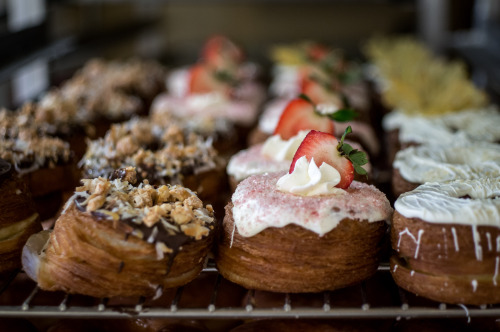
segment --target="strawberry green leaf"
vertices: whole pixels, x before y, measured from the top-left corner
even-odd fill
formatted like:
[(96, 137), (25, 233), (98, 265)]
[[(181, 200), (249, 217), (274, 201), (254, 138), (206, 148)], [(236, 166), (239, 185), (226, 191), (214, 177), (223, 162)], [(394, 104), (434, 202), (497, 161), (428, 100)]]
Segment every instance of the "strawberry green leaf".
[(358, 114), (355, 110), (347, 108), (342, 109), (338, 110), (335, 112), (330, 114), (326, 114), (327, 117), (334, 121), (341, 122), (345, 122), (350, 121), (354, 119), (358, 116)]
[(234, 86), (238, 85), (239, 82), (238, 81), (229, 71), (223, 70), (218, 70), (214, 72), (214, 75), (216, 79), (229, 85)]
[(353, 165), (355, 172), (361, 175), (365, 175), (368, 173), (361, 166), (369, 162), (365, 153), (356, 149), (354, 149), (348, 144), (344, 142), (345, 136), (353, 131), (349, 125), (345, 130), (344, 134), (342, 136), (340, 141), (337, 146), (337, 150), (339, 151), (341, 155), (348, 159)]

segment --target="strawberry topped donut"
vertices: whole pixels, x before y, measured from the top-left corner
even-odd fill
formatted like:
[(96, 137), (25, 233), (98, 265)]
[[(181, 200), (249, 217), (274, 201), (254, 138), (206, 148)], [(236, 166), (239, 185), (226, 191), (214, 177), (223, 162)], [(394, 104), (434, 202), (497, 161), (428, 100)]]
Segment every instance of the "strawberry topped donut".
[[(254, 125), (257, 119), (261, 104), (265, 97), (265, 91), (261, 84), (257, 83), (255, 76), (257, 69), (250, 65), (243, 62), (243, 53), (241, 49), (225, 37), (215, 36), (208, 41), (205, 45), (199, 62), (188, 67), (184, 67), (173, 71), (167, 79), (167, 86), (168, 92), (160, 95), (154, 101), (151, 109), (152, 113), (159, 115), (168, 114), (183, 118), (190, 118), (197, 117), (213, 119), (225, 119), (239, 130), (248, 129)], [(241, 135), (244, 139), (247, 135)], [(232, 141), (237, 142), (233, 137)]]
[(289, 171), (251, 176), (240, 183), (226, 208), (226, 213), (223, 223), (223, 231), (216, 255), (216, 261), (219, 271), (225, 278), (250, 289), (295, 293), (331, 290), (355, 284), (371, 276), (377, 269), (382, 238), (386, 228), (386, 221), (390, 218), (392, 210), (386, 196), (373, 186), (353, 181), (355, 171), (363, 173), (362, 165), (366, 163), (365, 154), (344, 143), (344, 136), (338, 141), (333, 135), (313, 130), (307, 134), (294, 156)]
[[(293, 100), (288, 104), (280, 119), (273, 136), (271, 136), (262, 144), (257, 144), (245, 150), (240, 151), (229, 160), (227, 171), (232, 189), (234, 190), (240, 181), (252, 175), (270, 172), (285, 171), (289, 169), (294, 155), (297, 149), (309, 131), (315, 130), (334, 134), (334, 122), (331, 120), (345, 120), (352, 117), (353, 113), (349, 110), (341, 110), (329, 113), (322, 112), (321, 108), (305, 95), (301, 95), (300, 97)], [(356, 143), (348, 142), (357, 148), (361, 147)], [(370, 164), (367, 168), (371, 169)], [(360, 180), (364, 179), (360, 176)]]

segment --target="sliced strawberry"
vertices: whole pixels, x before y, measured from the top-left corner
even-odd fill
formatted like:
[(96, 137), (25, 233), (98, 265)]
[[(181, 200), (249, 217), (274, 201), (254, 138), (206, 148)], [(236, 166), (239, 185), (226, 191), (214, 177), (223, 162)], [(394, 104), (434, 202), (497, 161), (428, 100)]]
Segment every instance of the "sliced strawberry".
[(344, 107), (341, 95), (335, 92), (333, 83), (328, 82), (328, 85), (318, 81), (318, 79), (308, 78), (303, 81), (302, 88), (302, 92), (310, 98), (312, 102), (316, 104), (325, 103), (332, 104), (338, 106), (338, 108)]
[(324, 45), (317, 43), (313, 43), (315, 44), (310, 45), (308, 49), (307, 50), (307, 54), (308, 58), (314, 61), (319, 61), (323, 59), (327, 56), (330, 51), (328, 47)]
[(226, 68), (241, 63), (243, 60), (243, 51), (238, 46), (225, 36), (219, 35), (215, 35), (210, 38), (206, 41), (202, 51), (202, 59), (211, 66), (218, 69)]
[(307, 135), (297, 150), (294, 156), (289, 172), (292, 173), (295, 167), (295, 162), (301, 157), (305, 155), (309, 163), (313, 157), (316, 165), (320, 167), (323, 162), (332, 166), (340, 173), (341, 180), (336, 187), (343, 189), (348, 188), (354, 178), (354, 168), (352, 162), (345, 157), (338, 149), (339, 142), (333, 135), (326, 133), (312, 130)]
[(274, 134), (279, 134), (283, 140), (289, 139), (297, 134), (300, 130), (316, 130), (329, 133), (334, 133), (334, 124), (331, 120), (316, 113), (314, 105), (309, 101), (302, 98), (292, 99), (283, 112), (275, 129)]
[(208, 66), (200, 63), (195, 65), (190, 68), (189, 77), (189, 93), (199, 93), (220, 92), (224, 94), (229, 94), (230, 89), (230, 85), (226, 82), (217, 78), (217, 72)]

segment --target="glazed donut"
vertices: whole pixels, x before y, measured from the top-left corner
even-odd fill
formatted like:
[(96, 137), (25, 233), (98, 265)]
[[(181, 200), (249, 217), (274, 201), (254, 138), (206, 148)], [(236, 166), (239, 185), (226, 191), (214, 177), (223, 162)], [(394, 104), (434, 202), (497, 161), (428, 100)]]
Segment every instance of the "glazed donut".
[(31, 235), (41, 230), (41, 226), (38, 213), (36, 211), (29, 191), (27, 186), (23, 180), (16, 176), (12, 169), (11, 164), (0, 158), (0, 191), (2, 199), (0, 201), (0, 274), (17, 269), (21, 267), (21, 253), (23, 245)]
[(485, 177), (500, 177), (500, 144), (478, 143), (469, 143), (465, 145), (453, 145), (447, 146), (437, 145), (423, 145), (416, 147), (410, 147), (398, 152), (393, 165), (394, 169), (393, 178), (393, 192), (396, 197), (405, 192), (415, 189), (417, 186), (426, 182), (436, 182), (448, 181), (456, 179), (475, 179)]
[(391, 272), (397, 284), (404, 289), (433, 300), (449, 303), (459, 303), (476, 305), (500, 302), (500, 294), (498, 290), (500, 266), (500, 178), (484, 178), (473, 180), (458, 180), (442, 183), (427, 183), (410, 192), (401, 195), (395, 203), (395, 212), (392, 220), (391, 241), (394, 252), (391, 258)]
[(38, 233), (30, 238), (23, 250), (23, 267), (27, 274), (36, 281), (41, 289), (52, 291), (56, 290), (99, 297), (128, 296), (159, 296), (162, 289), (183, 285), (196, 278), (202, 268), (212, 241), (215, 226), (212, 207), (208, 204), (205, 209), (202, 202), (191, 190), (178, 186), (161, 186), (156, 188), (145, 182), (134, 188), (135, 170), (130, 168), (123, 171), (124, 176), (113, 181), (101, 178), (82, 180), (83, 184), (68, 201), (52, 232)]
[(250, 177), (240, 183), (232, 197), (232, 201), (226, 207), (226, 213), (223, 224), (223, 231), (216, 255), (216, 263), (220, 273), (226, 278), (249, 289), (296, 293), (332, 290), (355, 284), (373, 275), (378, 267), (378, 258), (381, 248), (381, 242), (386, 226), (385, 221), (390, 217), (391, 209), (388, 201), (382, 193), (372, 186), (354, 181), (344, 194), (335, 195), (302, 196), (280, 191), (275, 188), (277, 180), (285, 173), (272, 173)]

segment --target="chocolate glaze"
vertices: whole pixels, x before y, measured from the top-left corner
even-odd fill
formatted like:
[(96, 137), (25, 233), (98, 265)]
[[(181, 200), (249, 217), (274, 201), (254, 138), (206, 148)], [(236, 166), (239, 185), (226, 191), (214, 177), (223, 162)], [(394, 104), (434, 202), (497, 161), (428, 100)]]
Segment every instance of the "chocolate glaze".
[[(133, 218), (125, 218), (118, 221), (121, 224), (125, 226), (125, 236), (124, 240), (127, 241), (133, 230), (139, 230), (143, 235), (142, 240), (147, 241), (155, 227), (159, 230), (153, 242), (154, 243), (162, 242), (173, 251), (169, 256), (166, 272), (168, 274), (173, 263), (174, 258), (181, 249), (182, 246), (195, 240), (193, 238), (180, 231), (176, 232), (172, 229), (165, 229), (161, 223), (157, 223), (154, 227), (149, 227), (142, 222), (139, 224), (133, 221)], [(83, 213), (86, 213), (86, 207), (82, 205), (86, 198), (81, 196), (74, 199), (76, 208)], [(108, 215), (94, 211), (90, 214), (95, 218), (101, 221), (105, 221), (109, 222)], [(166, 219), (171, 224), (176, 226), (172, 220)], [(119, 273), (122, 271), (119, 268)]]
[(8, 162), (5, 160), (0, 158), (0, 184), (11, 176), (12, 169), (12, 165)]

